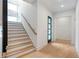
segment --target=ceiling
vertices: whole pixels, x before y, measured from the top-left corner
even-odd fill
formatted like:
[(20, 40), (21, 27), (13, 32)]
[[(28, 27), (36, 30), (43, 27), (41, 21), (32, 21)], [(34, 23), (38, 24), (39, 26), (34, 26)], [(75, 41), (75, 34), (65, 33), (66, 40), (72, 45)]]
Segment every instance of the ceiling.
[(22, 0), (32, 4), (36, 2), (38, 0)]
[[(54, 13), (64, 11), (68, 10), (73, 9), (77, 6), (76, 5), (77, 0), (39, 0), (41, 3), (45, 5), (48, 9)], [(64, 7), (61, 7), (61, 5), (64, 5)]]

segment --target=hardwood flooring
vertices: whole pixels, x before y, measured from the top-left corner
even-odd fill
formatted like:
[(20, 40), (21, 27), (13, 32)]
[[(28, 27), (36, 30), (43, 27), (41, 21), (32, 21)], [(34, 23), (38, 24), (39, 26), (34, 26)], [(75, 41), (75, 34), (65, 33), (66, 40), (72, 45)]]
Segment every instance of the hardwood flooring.
[(39, 51), (37, 51), (27, 55), (25, 55), (19, 58), (77, 58), (78, 57), (76, 51), (72, 45), (62, 43), (58, 42), (54, 41), (56, 42), (53, 42), (49, 44), (43, 48)]

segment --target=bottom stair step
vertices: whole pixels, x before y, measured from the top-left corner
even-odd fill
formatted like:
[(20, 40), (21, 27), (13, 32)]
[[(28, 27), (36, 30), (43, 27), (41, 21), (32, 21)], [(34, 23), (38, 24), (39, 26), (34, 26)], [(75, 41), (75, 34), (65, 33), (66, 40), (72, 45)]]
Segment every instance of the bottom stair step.
[(29, 45), (17, 47), (18, 48), (9, 49), (8, 48), (7, 53), (9, 53), (9, 54), (14, 52), (23, 50), (24, 49), (28, 48), (32, 46), (32, 44), (29, 44)]
[(21, 50), (14, 52), (13, 52), (9, 54), (7, 54), (7, 57), (10, 58), (18, 58), (22, 56), (30, 53), (36, 50), (35, 49), (34, 47), (31, 47)]
[(21, 53), (23, 54), (18, 54), (16, 58), (20, 58), (21, 56), (29, 54), (35, 51), (35, 48), (31, 49), (29, 51)]

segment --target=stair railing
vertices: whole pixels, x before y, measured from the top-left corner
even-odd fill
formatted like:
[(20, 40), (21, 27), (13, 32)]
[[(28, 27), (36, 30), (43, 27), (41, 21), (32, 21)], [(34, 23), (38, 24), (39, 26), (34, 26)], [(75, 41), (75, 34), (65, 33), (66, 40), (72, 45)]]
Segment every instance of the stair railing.
[(20, 15), (24, 18), (24, 19), (32, 31), (36, 36), (37, 34), (30, 24), (27, 20), (23, 14)]

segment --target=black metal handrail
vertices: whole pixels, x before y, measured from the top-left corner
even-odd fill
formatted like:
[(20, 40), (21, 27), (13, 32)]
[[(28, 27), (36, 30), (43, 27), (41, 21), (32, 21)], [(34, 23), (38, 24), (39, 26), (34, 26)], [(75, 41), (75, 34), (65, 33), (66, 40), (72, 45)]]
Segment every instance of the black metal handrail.
[(32, 31), (36, 36), (37, 34), (30, 24), (24, 16), (22, 13), (21, 15), (25, 20)]

